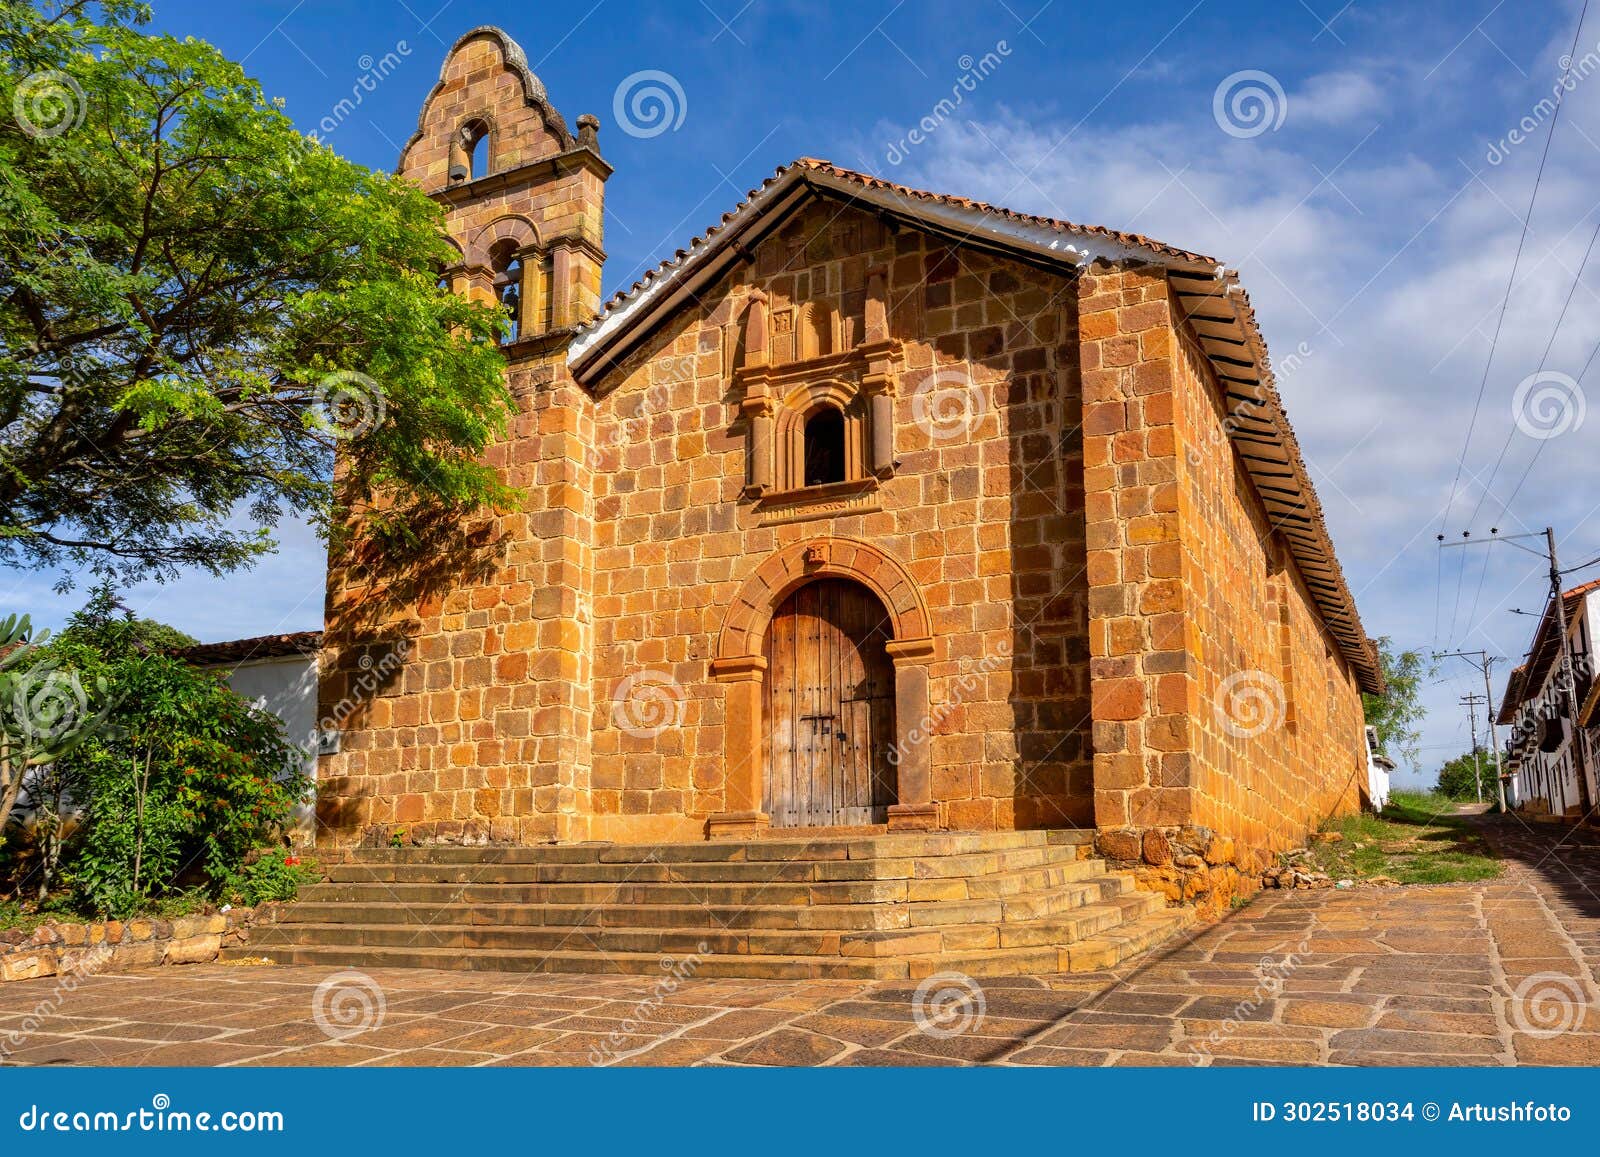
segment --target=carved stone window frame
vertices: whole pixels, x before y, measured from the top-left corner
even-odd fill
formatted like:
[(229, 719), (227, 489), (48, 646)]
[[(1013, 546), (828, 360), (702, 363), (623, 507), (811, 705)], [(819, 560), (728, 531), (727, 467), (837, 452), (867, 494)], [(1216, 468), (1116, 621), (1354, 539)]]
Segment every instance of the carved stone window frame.
[[(802, 357), (778, 365), (772, 364), (765, 292), (753, 289), (744, 319), (742, 360), (732, 371), (747, 426), (747, 479), (744, 492), (767, 521), (793, 521), (808, 517), (826, 517), (875, 507), (870, 497), (895, 471), (893, 399), (902, 364), (902, 343), (888, 336), (882, 300), (882, 272), (874, 269), (871, 280), (878, 293), (869, 295), (866, 340), (849, 350)], [(824, 406), (838, 408), (845, 420), (845, 481), (807, 487), (804, 483), (804, 434), (806, 420)], [(798, 310), (807, 326), (819, 325), (813, 302)]]

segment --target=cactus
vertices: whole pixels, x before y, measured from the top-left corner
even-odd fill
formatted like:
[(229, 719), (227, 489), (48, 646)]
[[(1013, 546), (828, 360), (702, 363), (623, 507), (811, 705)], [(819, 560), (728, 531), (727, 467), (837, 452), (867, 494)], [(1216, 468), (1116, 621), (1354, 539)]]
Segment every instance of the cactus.
[[(59, 659), (40, 652), (49, 632), (34, 635), (29, 617), (12, 614), (0, 621), (0, 843), (29, 770), (55, 762), (92, 735), (105, 714), (91, 710), (89, 696), (76, 673), (61, 670)], [(104, 706), (109, 697), (104, 679), (95, 680), (95, 700)]]

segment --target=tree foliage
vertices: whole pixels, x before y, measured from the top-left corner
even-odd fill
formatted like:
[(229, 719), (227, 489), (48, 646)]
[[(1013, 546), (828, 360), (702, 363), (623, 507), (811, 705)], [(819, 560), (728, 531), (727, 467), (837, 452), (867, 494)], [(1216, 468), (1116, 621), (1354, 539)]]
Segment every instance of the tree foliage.
[[(186, 881), (203, 882), (214, 895), (235, 887), (253, 850), (278, 840), (309, 791), (303, 752), (287, 741), (281, 720), (237, 695), (214, 673), (193, 667), (150, 643), (178, 633), (128, 614), (105, 583), (95, 589), (88, 604), (42, 649), (44, 662), (100, 689), (98, 712), (77, 729), (72, 746), (56, 755), (27, 788), (36, 812), (46, 804), (36, 883), (42, 899), (58, 871), (88, 909), (124, 917)], [(69, 837), (62, 838), (68, 804), (81, 821)]]
[(1402, 758), (1414, 766), (1419, 753), (1420, 724), (1427, 714), (1421, 699), (1422, 683), (1435, 671), (1435, 664), (1420, 650), (1396, 651), (1389, 636), (1384, 636), (1376, 640), (1387, 692), (1380, 696), (1363, 694), (1362, 699), (1366, 723), (1376, 728), (1379, 748), (1394, 758)]
[(1478, 799), (1480, 784), (1484, 799), (1493, 798), (1496, 788), (1496, 771), (1492, 753), (1480, 748), (1474, 751), (1462, 754), (1446, 762), (1439, 770), (1437, 781), (1437, 792), (1453, 799)]
[(300, 512), (323, 532), (355, 525), (395, 541), (415, 543), (419, 529), (507, 500), (511, 495), (480, 457), (512, 412), (497, 340), (506, 321), (499, 311), (440, 289), (437, 271), (460, 259), (444, 234), (440, 208), (407, 181), (347, 161), (301, 134), (243, 70), (204, 42), (145, 33), (145, 6), (122, 1), (45, 3), (0, 0), (0, 114), (0, 173), (0, 561), (18, 565), (79, 564), (125, 576), (166, 575), (188, 565), (223, 574), (274, 548), (270, 529), (288, 511)]

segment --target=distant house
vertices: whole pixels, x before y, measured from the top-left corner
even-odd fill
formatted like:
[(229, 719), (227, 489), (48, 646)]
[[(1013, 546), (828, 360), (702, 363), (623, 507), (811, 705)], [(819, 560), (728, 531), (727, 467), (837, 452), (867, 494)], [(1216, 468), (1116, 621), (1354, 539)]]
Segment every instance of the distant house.
[[(1600, 579), (1566, 590), (1562, 599), (1573, 666), (1574, 694), (1578, 707), (1575, 719), (1562, 679), (1558, 625), (1553, 599), (1540, 619), (1524, 663), (1513, 670), (1495, 721), (1511, 730), (1504, 749), (1508, 802), (1527, 812), (1579, 817), (1596, 801), (1596, 765), (1600, 758), (1600, 683), (1595, 680), (1596, 631), (1600, 623)], [(1580, 755), (1585, 774), (1580, 782)]]
[(1396, 765), (1381, 749), (1376, 727), (1368, 726), (1366, 730), (1368, 759), (1367, 764), (1367, 785), (1363, 802), (1374, 811), (1380, 811), (1387, 805), (1390, 793), (1391, 777)]
[[(304, 773), (315, 778), (320, 734), (318, 723), (318, 655), (322, 642), (322, 631), (307, 631), (195, 645), (176, 652), (179, 657), (196, 666), (217, 672), (235, 692), (257, 706), (278, 716), (284, 722), (287, 739), (301, 749)], [(309, 828), (313, 821), (309, 800), (299, 818)]]

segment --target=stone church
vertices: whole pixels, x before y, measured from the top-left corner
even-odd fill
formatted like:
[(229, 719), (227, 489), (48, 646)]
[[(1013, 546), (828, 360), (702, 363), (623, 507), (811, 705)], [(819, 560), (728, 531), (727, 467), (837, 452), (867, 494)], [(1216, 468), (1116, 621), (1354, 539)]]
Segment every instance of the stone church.
[(996, 836), (958, 848), (1069, 846), (1139, 873), (1140, 883), (1174, 899), (1223, 898), (1326, 816), (1357, 807), (1367, 764), (1360, 693), (1382, 691), (1379, 665), (1342, 574), (1246, 293), (1220, 261), (1136, 234), (1020, 213), (948, 193), (917, 190), (809, 157), (787, 164), (641, 280), (602, 303), (606, 162), (597, 118), (565, 120), (506, 33), (479, 27), (452, 46), (398, 168), (444, 206), (460, 261), (445, 273), (453, 290), (510, 309), (515, 331), (504, 347), (517, 415), (489, 457), (521, 495), (517, 507), (458, 529), (471, 550), (439, 558), (426, 577), (351, 554), (331, 560), (320, 710), (342, 733), (319, 767), (321, 842), (346, 849), (596, 845), (629, 848), (844, 846), (906, 834)]

